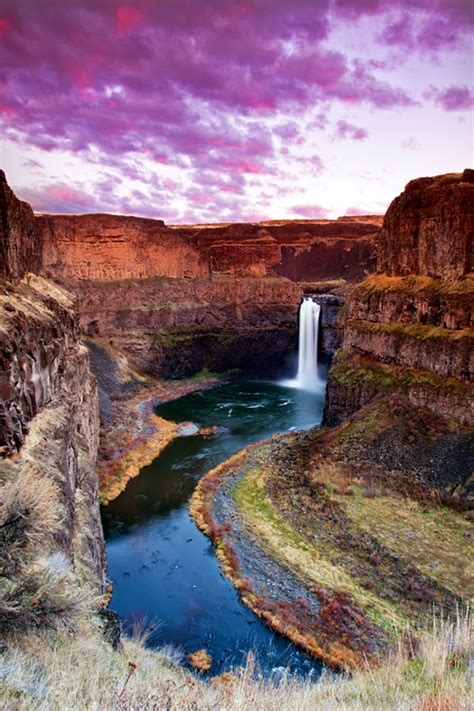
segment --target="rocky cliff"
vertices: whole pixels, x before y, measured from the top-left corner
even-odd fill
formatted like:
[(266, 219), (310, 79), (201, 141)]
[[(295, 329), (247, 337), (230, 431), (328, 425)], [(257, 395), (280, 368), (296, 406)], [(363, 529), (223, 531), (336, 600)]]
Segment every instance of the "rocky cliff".
[(89, 353), (80, 340), (79, 322), (72, 295), (55, 284), (30, 271), (41, 271), (41, 251), (31, 207), (16, 199), (1, 173), (0, 178), (0, 243), (2, 259), (0, 273), (0, 574), (2, 581), (0, 596), (0, 626), (5, 634), (38, 626), (56, 624), (74, 610), (97, 609), (97, 602), (105, 587), (105, 557), (97, 494), (98, 484), (96, 468), (99, 439), (99, 420), (97, 386), (89, 366)]
[(455, 418), (466, 425), (472, 424), (472, 387), (469, 382), (474, 373), (473, 309), (474, 281), (472, 270), (472, 242), (474, 231), (474, 172), (467, 170), (462, 173), (410, 181), (403, 194), (393, 201), (385, 217), (379, 238), (378, 255), (379, 272), (353, 289), (346, 307), (342, 348), (332, 369), (328, 386), (325, 419), (327, 423), (336, 424), (373, 399), (397, 391), (405, 393), (414, 405), (432, 408), (438, 415)]
[[(297, 346), (297, 313), (302, 291), (292, 282), (340, 279), (353, 283), (372, 272), (375, 266), (375, 237), (382, 220), (377, 216), (363, 216), (326, 220), (275, 221), (258, 223), (168, 226), (159, 220), (98, 214), (94, 215), (40, 215), (36, 217), (37, 237), (42, 246), (42, 274), (57, 280), (77, 294), (82, 326), (90, 337), (108, 339), (130, 357), (137, 367), (150, 374), (168, 377), (184, 377), (206, 368), (219, 371), (235, 368), (255, 371), (269, 366), (278, 367)], [(340, 301), (328, 299), (323, 310), (323, 353), (329, 358), (339, 344), (340, 331), (333, 326)]]
[(10, 187), (8, 186), (4, 172), (0, 170), (0, 276), (12, 280), (17, 280), (28, 272), (40, 272), (42, 257), (41, 241), (37, 238), (35, 220), (32, 209), (28, 204), (17, 199)]
[(382, 217), (374, 216), (320, 220), (285, 221), (264, 223), (166, 226), (162, 221), (134, 217), (107, 215), (40, 215), (36, 217), (38, 238), (43, 246), (43, 273), (49, 277), (103, 281), (114, 281), (122, 279), (138, 279), (162, 276), (177, 278), (199, 278), (219, 275), (260, 277), (270, 275), (281, 275), (296, 281), (341, 278), (356, 282), (373, 271), (375, 264), (374, 242)]
[(88, 351), (79, 339), (79, 326), (71, 295), (53, 284), (35, 275), (29, 275), (15, 285), (2, 282), (0, 299), (0, 447), (0, 485), (26, 480), (28, 489), (46, 481), (53, 487), (50, 504), (57, 524), (47, 548), (41, 551), (42, 555), (60, 555), (68, 568), (102, 593), (104, 586), (104, 550), (97, 495), (98, 484), (96, 470), (99, 434), (98, 400), (96, 382), (90, 371)]
[(212, 279), (172, 279), (166, 278), (113, 282), (72, 282), (68, 285), (77, 295), (82, 329), (87, 336), (100, 340), (104, 339), (127, 354), (141, 371), (155, 376), (172, 377), (184, 377), (205, 369), (216, 371), (238, 368), (253, 372), (281, 366), (286, 356), (296, 348), (298, 323), (297, 314), (302, 290), (291, 281), (281, 278), (232, 278), (221, 277)]
[(393, 201), (385, 217), (378, 241), (378, 270), (387, 274), (403, 276), (417, 274), (447, 280), (461, 279), (473, 270), (473, 258), (474, 210), (473, 205), (474, 170), (467, 169), (461, 174), (450, 174), (413, 180), (406, 187), (405, 191)]

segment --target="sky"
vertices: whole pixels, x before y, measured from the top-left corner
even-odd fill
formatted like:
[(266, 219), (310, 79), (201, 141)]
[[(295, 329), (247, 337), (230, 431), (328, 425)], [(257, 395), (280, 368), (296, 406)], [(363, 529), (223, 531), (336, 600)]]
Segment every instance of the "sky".
[(412, 177), (460, 171), (473, 164), (473, 41), (474, 3), (470, 0), (163, 0), (0, 0), (0, 164), (17, 196), (31, 203), (36, 212), (101, 212), (131, 214), (164, 219), (168, 224), (298, 218), (332, 218), (346, 214), (381, 214)]

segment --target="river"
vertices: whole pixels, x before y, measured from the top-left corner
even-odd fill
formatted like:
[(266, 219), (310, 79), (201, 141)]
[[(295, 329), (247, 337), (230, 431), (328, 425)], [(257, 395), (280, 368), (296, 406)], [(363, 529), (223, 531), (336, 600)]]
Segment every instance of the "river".
[(266, 675), (288, 669), (290, 673), (318, 676), (322, 667), (316, 660), (310, 659), (284, 638), (276, 635), (243, 604), (232, 585), (221, 573), (209, 539), (198, 530), (188, 513), (188, 501), (198, 481), (206, 472), (248, 444), (281, 432), (308, 428), (320, 422), (324, 403), (324, 386), (312, 393), (272, 382), (251, 380), (234, 382), (191, 394), (157, 406), (156, 411), (160, 417), (178, 422), (190, 421), (204, 427), (217, 427), (218, 431), (208, 436), (197, 435), (181, 437), (173, 441), (150, 466), (145, 467), (120, 496), (103, 509), (102, 515), (107, 547), (108, 571), (113, 583), (112, 609), (117, 610), (126, 631), (131, 631), (136, 623), (150, 627), (149, 645), (156, 647), (171, 645), (185, 654), (205, 648), (214, 660), (212, 673), (218, 673), (244, 663), (248, 652), (252, 651), (261, 670)]

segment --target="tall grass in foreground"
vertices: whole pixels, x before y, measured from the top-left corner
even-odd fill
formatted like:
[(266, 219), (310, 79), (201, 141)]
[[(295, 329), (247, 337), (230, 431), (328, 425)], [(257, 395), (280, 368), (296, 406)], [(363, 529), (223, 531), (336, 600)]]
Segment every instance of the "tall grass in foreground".
[(104, 642), (98, 630), (88, 627), (74, 636), (52, 631), (24, 638), (19, 646), (12, 646), (0, 656), (0, 707), (15, 710), (54, 711), (58, 709), (91, 710), (162, 710), (283, 711), (389, 710), (406, 711), (466, 711), (471, 708), (471, 678), (469, 660), (473, 650), (472, 618), (467, 612), (451, 622), (435, 618), (431, 632), (422, 635), (416, 649), (401, 640), (398, 649), (384, 665), (374, 669), (356, 671), (350, 678), (326, 673), (317, 684), (290, 677), (266, 680), (259, 678), (251, 655), (245, 668), (210, 679), (193, 675), (178, 665), (172, 654), (146, 649), (142, 640), (125, 640), (121, 651), (115, 652)]

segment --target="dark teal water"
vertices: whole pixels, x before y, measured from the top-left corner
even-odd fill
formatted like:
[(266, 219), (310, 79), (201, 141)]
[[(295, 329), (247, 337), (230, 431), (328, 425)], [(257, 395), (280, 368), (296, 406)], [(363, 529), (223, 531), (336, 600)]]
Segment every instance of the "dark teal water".
[(219, 426), (219, 431), (210, 437), (190, 436), (174, 440), (151, 465), (143, 469), (138, 477), (130, 481), (125, 491), (101, 512), (107, 541), (108, 571), (115, 585), (111, 606), (118, 612), (126, 629), (143, 620), (150, 626), (156, 626), (149, 642), (152, 646), (171, 645), (179, 647), (185, 654), (203, 648), (208, 650), (214, 661), (212, 672), (218, 673), (244, 663), (248, 652), (252, 649), (264, 674), (286, 667), (291, 673), (319, 675), (321, 667), (315, 660), (309, 659), (284, 638), (276, 635), (243, 604), (230, 582), (222, 576), (211, 542), (197, 528), (188, 515), (188, 502), (197, 482), (206, 472), (251, 442), (266, 438), (275, 433), (311, 427), (321, 421), (325, 388), (314, 394), (264, 381), (243, 381), (188, 395), (160, 406), (155, 411), (162, 417), (175, 421), (191, 421), (202, 426)]

